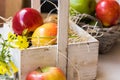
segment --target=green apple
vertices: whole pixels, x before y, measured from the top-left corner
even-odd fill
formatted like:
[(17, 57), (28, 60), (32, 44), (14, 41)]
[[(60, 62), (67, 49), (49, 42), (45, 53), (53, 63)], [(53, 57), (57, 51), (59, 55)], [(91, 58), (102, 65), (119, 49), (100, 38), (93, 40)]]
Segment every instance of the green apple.
[(96, 0), (70, 0), (70, 7), (74, 9), (80, 13), (83, 14), (81, 13), (92, 14), (95, 12), (96, 3)]
[(66, 78), (63, 72), (60, 68), (56, 67), (43, 67), (45, 68), (40, 68), (31, 72), (28, 74), (27, 75), (26, 80), (66, 80)]

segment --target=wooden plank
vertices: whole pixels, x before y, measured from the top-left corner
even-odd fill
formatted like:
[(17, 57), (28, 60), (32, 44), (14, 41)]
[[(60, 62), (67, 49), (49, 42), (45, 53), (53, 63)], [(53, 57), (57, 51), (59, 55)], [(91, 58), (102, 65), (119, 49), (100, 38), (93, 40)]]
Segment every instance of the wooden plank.
[(70, 61), (68, 61), (68, 65), (67, 76), (67, 80), (94, 80), (96, 77), (97, 68), (98, 60), (98, 43), (96, 42), (92, 43), (91, 41), (91, 43), (87, 42), (89, 43), (78, 44), (74, 45), (74, 44), (68, 46), (68, 53), (69, 53), (68, 57)]
[(19, 80), (25, 80), (26, 75), (31, 71), (35, 70), (35, 69), (39, 67), (43, 68), (41, 67), (52, 66), (56, 66), (56, 59), (57, 47), (55, 46), (45, 46), (47, 47), (32, 48), (24, 50), (20, 53), (21, 57), (21, 69), (20, 67), (21, 73), (21, 79)]
[(99, 45), (97, 40), (90, 35), (78, 26), (72, 22), (71, 21), (71, 25), (70, 28), (74, 31), (80, 36), (85, 38), (86, 36), (87, 40), (88, 41), (81, 42), (77, 44), (78, 43), (74, 44), (68, 45), (68, 57), (69, 61), (68, 59), (67, 76), (67, 80), (91, 80), (95, 79), (97, 70), (98, 56), (98, 45)]
[(64, 72), (65, 73), (66, 73), (67, 63), (67, 58), (66, 60), (67, 54), (67, 46), (68, 42), (67, 44), (68, 38), (68, 33), (69, 19), (69, 0), (58, 0), (58, 31), (57, 42), (58, 46), (57, 47), (57, 56), (56, 54), (57, 58), (57, 66), (61, 68)]
[(40, 13), (40, 4), (41, 0), (31, 0), (31, 8), (33, 8), (39, 11)]

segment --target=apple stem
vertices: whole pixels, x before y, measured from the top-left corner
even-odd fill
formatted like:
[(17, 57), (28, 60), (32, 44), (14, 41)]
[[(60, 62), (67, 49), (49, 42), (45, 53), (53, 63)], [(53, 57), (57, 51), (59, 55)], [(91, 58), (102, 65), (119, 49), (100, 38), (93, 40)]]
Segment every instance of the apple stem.
[(42, 72), (43, 72), (41, 68), (42, 67), (39, 67), (35, 70)]

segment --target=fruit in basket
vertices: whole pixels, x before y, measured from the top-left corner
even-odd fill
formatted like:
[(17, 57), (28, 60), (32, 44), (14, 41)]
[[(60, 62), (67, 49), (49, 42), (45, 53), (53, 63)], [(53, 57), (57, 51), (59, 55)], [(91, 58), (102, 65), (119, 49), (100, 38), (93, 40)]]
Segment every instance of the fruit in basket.
[(56, 42), (57, 30), (57, 24), (52, 22), (48, 22), (50, 23), (46, 23), (41, 26), (40, 26), (33, 32), (31, 42), (32, 40), (32, 45), (35, 46), (41, 46), (54, 44)]
[(12, 23), (12, 28), (15, 34), (20, 35), (21, 35), (25, 32), (23, 31), (27, 31), (27, 33), (32, 32), (38, 27), (43, 24), (43, 20), (41, 14), (36, 10), (32, 8), (25, 8), (17, 12), (13, 18)]
[(82, 13), (93, 14), (95, 12), (96, 0), (70, 0), (70, 7), (74, 9), (80, 13)]
[(29, 73), (28, 74), (26, 78), (26, 80), (66, 80), (66, 78), (63, 72), (60, 68), (56, 67), (43, 67), (45, 68), (35, 70)]
[(120, 11), (119, 3), (117, 1), (113, 0), (102, 0), (98, 2), (96, 8), (96, 15), (98, 19), (102, 22), (105, 27), (109, 27), (118, 23), (119, 17), (120, 16), (119, 9)]

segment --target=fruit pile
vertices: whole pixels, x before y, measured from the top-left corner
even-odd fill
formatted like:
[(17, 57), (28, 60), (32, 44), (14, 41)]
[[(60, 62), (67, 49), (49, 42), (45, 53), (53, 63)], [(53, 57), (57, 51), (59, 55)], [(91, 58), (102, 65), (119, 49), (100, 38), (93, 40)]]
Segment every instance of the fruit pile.
[[(52, 14), (48, 17), (44, 19), (43, 18), (41, 14), (42, 13), (40, 13), (36, 10), (32, 8), (25, 8), (21, 10), (16, 13), (13, 18), (12, 23), (12, 29), (14, 33), (14, 34), (10, 36), (16, 36), (16, 38), (14, 38), (14, 43), (16, 44), (17, 42), (17, 46), (22, 45), (22, 47), (19, 48), (23, 49), (29, 47), (31, 45), (36, 47), (41, 46), (51, 45), (56, 44), (57, 36), (57, 14), (53, 15)], [(84, 41), (85, 39), (84, 37), (84, 39), (80, 36), (76, 35), (77, 34), (75, 32), (71, 30), (68, 30), (69, 36), (69, 43)], [(19, 43), (18, 43), (18, 38), (17, 38), (18, 36), (22, 38), (20, 39), (19, 40), (20, 40)], [(25, 44), (26, 42), (26, 46), (23, 46)], [(74, 34), (75, 34), (75, 35), (71, 35)], [(72, 31), (72, 33), (70, 32)]]
[(86, 1), (82, 0), (70, 0), (70, 6), (71, 20), (72, 20), (77, 24), (84, 29), (93, 36), (97, 39), (98, 39), (100, 45), (99, 46), (99, 52), (102, 53), (107, 53), (112, 47), (120, 34), (120, 30), (119, 32), (120, 26), (120, 6), (119, 2), (116, 1), (118, 0), (84, 0)]
[[(16, 33), (16, 37), (18, 36), (27, 37), (25, 38), (29, 40), (28, 41), (29, 45), (28, 46), (24, 47), (26, 48), (30, 45), (35, 46), (41, 46), (50, 44), (54, 44), (56, 40), (57, 30), (57, 23), (54, 22), (44, 23), (44, 21), (42, 17), (41, 13), (40, 13), (36, 10), (32, 8), (25, 8), (17, 12), (13, 18), (12, 23), (12, 28), (15, 35)], [(24, 40), (20, 42), (22, 43), (21, 44), (25, 41)]]
[[(119, 23), (120, 19), (120, 7), (119, 3), (115, 0), (98, 0), (100, 1), (92, 0), (85, 0), (87, 1), (81, 0), (70, 0), (70, 8), (74, 9), (75, 11), (81, 14), (87, 14), (92, 16), (96, 18), (101, 22), (103, 27), (108, 28), (113, 26)], [(88, 22), (89, 22), (89, 20), (85, 21)]]

